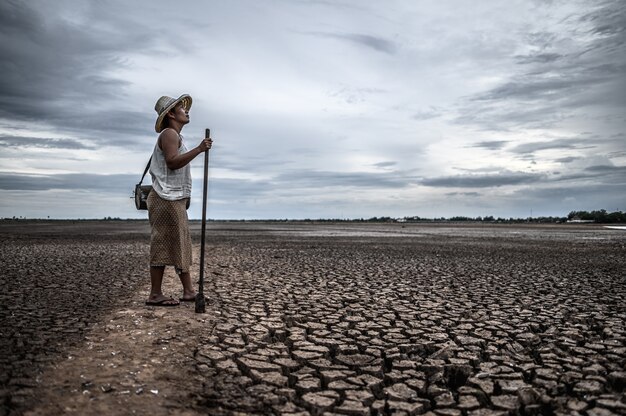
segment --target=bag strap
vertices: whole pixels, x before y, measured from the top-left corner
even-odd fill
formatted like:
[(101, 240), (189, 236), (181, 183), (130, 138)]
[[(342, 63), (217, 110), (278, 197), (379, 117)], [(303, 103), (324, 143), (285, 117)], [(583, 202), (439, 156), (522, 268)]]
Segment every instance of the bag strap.
[(149, 169), (151, 162), (151, 158), (149, 159), (143, 174), (139, 183), (140, 186), (143, 181), (145, 176)]

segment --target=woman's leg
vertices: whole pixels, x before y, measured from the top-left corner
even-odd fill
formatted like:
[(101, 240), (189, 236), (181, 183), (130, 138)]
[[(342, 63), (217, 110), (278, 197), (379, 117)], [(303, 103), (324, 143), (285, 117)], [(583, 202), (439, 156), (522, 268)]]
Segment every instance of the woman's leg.
[(183, 287), (183, 300), (190, 300), (195, 299), (196, 293), (191, 281), (191, 276), (189, 272), (185, 272), (180, 274), (179, 275), (180, 280)]
[(157, 303), (163, 306), (171, 306), (179, 304), (177, 300), (170, 298), (164, 296), (162, 292), (162, 283), (165, 267), (163, 266), (151, 266), (150, 269), (151, 285), (151, 289), (150, 294), (148, 299), (148, 303)]

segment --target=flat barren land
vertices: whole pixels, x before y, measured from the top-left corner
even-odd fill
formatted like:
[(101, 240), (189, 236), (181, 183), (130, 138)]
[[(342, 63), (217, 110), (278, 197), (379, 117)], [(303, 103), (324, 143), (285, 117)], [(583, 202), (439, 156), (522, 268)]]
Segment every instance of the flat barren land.
[[(626, 231), (587, 226), (295, 223), (210, 223), (208, 227), (206, 277), (207, 314), (195, 314), (193, 301), (170, 309), (144, 306), (148, 291), (149, 225), (140, 221), (20, 222), (0, 221), (0, 415), (97, 414), (194, 415), (198, 414), (401, 415), (601, 415), (626, 414)], [(167, 270), (164, 292), (177, 298), (182, 292), (174, 272)], [(198, 270), (200, 225), (193, 222), (195, 278)]]

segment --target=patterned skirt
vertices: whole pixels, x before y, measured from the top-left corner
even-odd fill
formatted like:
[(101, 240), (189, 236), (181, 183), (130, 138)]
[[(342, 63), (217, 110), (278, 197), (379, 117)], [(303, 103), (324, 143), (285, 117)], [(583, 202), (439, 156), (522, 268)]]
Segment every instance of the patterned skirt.
[(154, 190), (149, 193), (147, 204), (151, 229), (150, 266), (174, 266), (178, 274), (189, 272), (192, 261), (192, 246), (186, 209), (187, 199), (172, 201), (162, 199)]

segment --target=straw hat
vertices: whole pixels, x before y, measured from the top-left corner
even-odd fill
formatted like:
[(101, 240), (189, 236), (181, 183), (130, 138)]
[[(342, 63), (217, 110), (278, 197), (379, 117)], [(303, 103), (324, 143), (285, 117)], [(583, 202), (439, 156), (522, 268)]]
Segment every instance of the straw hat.
[(167, 113), (175, 107), (178, 103), (182, 102), (184, 108), (188, 111), (192, 104), (192, 100), (191, 96), (187, 94), (183, 94), (177, 99), (167, 96), (163, 96), (159, 98), (155, 105), (155, 110), (158, 115), (155, 126), (155, 129), (157, 133), (161, 132), (163, 129), (163, 122)]

